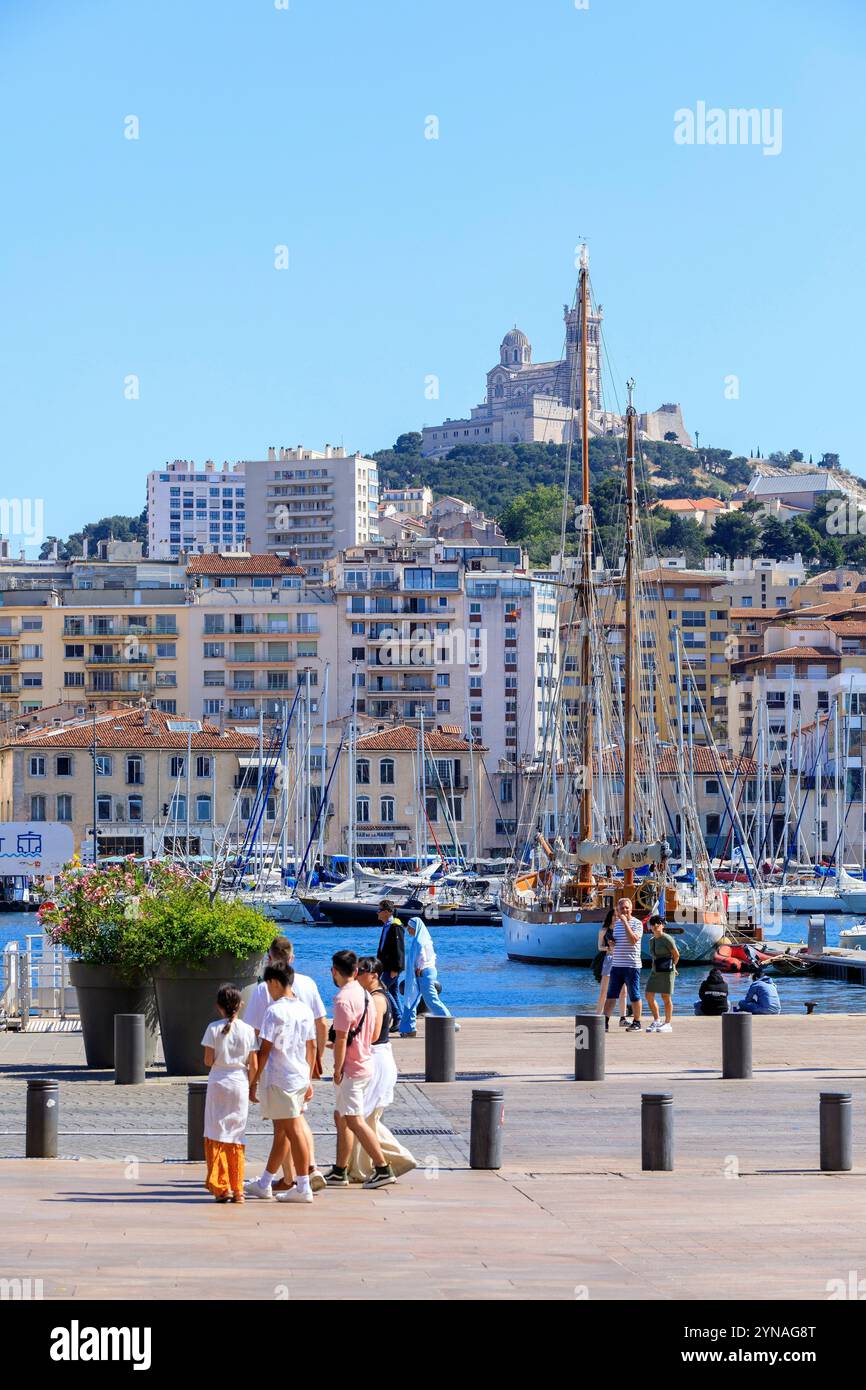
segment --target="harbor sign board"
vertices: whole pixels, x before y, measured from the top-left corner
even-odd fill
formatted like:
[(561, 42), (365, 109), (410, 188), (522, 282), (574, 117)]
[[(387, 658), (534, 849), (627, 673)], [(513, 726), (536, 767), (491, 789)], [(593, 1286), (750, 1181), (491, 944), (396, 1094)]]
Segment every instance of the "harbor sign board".
[(57, 873), (73, 857), (74, 845), (72, 826), (56, 822), (0, 823), (0, 876), (31, 876)]

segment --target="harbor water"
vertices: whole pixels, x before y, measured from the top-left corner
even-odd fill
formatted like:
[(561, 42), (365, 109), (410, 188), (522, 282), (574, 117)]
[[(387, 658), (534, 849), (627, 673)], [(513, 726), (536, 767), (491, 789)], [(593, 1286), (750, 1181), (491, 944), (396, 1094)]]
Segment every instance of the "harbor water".
[[(443, 999), (457, 1016), (566, 1016), (595, 1007), (599, 988), (589, 968), (536, 965), (508, 961), (501, 927), (433, 927)], [(329, 959), (336, 950), (347, 948), (362, 954), (373, 954), (378, 940), (378, 929), (288, 926), (282, 928), (295, 944), (297, 968), (315, 979), (327, 1004), (333, 996)], [(774, 977), (784, 1013), (804, 1013), (804, 1000), (815, 1001), (817, 1013), (866, 1013), (866, 986), (809, 976), (794, 979)], [(692, 1013), (699, 983), (706, 973), (707, 966), (686, 966), (679, 971), (674, 997), (675, 1013)], [(11, 913), (0, 916), (0, 950), (12, 939), (23, 944), (25, 935), (40, 935), (35, 913)], [(732, 1004), (744, 995), (749, 982), (734, 975), (727, 976)], [(839, 925), (827, 917), (827, 945), (838, 944)], [(804, 921), (800, 932), (792, 931), (787, 939), (797, 939), (807, 925)]]

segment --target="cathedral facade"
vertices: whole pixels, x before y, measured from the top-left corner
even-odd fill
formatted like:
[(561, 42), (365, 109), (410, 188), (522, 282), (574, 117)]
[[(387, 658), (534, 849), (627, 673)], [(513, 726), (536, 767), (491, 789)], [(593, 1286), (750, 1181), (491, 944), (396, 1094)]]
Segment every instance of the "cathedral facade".
[[(573, 429), (579, 435), (583, 407), (579, 366), (579, 309), (564, 305), (566, 355), (562, 360), (532, 363), (532, 347), (526, 335), (516, 326), (507, 332), (500, 345), (500, 362), (487, 373), (486, 400), (472, 409), (469, 418), (449, 420), (422, 429), (422, 454), (432, 458), (441, 457), (460, 444), (567, 443)], [(600, 359), (601, 306), (587, 316), (587, 400), (589, 435), (618, 434), (624, 431), (623, 417), (603, 409)], [(663, 439), (668, 432), (676, 434), (678, 442), (691, 446), (678, 405), (664, 405), (657, 411), (639, 416), (639, 427), (648, 439)]]

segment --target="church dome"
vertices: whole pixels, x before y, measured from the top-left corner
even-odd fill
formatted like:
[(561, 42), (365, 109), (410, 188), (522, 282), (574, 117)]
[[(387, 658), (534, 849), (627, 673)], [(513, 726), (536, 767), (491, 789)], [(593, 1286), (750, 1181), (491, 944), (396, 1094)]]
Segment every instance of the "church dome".
[(524, 364), (531, 362), (531, 345), (526, 335), (515, 325), (503, 338), (500, 349), (501, 363), (505, 365)]

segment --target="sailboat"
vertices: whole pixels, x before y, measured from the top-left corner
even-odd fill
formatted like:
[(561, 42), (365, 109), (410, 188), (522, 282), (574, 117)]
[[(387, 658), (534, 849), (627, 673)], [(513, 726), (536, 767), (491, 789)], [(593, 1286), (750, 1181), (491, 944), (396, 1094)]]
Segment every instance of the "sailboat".
[[(654, 755), (659, 741), (651, 720), (653, 683), (642, 674), (638, 625), (638, 536), (636, 487), (637, 419), (629, 381), (626, 426), (624, 563), (618, 581), (625, 607), (624, 695), (614, 708), (609, 692), (621, 689), (619, 671), (613, 674), (594, 572), (593, 520), (590, 497), (587, 345), (590, 296), (587, 249), (582, 247), (578, 293), (579, 351), (572, 354), (570, 397), (572, 426), (576, 415), (577, 363), (580, 367), (581, 504), (577, 516), (580, 542), (571, 584), (569, 630), (579, 635), (579, 697), (576, 711), (563, 700), (562, 670), (551, 702), (534, 794), (526, 797), (519, 833), (516, 867), (506, 875), (499, 900), (509, 959), (564, 964), (589, 963), (597, 953), (598, 932), (608, 910), (623, 896), (632, 898), (638, 916), (660, 911), (685, 961), (710, 958), (726, 927), (725, 899), (713, 876), (684, 769), (680, 779), (681, 836), (680, 859), (689, 871), (675, 875), (664, 833), (665, 813)], [(565, 542), (573, 430), (567, 443), (560, 567), (565, 575)], [(611, 807), (611, 782), (621, 794), (620, 806)]]

